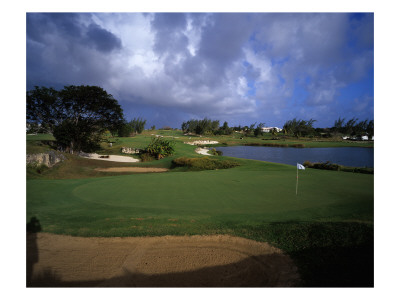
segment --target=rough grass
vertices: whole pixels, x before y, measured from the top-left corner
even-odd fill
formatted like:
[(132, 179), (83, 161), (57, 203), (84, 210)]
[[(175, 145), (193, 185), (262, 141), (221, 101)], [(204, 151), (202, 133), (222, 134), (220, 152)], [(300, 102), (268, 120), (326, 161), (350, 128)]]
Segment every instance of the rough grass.
[(189, 170), (197, 171), (208, 170), (229, 169), (241, 165), (237, 161), (231, 160), (222, 160), (212, 159), (207, 157), (195, 158), (180, 157), (172, 161), (172, 168), (181, 167), (187, 167), (188, 171)]
[(350, 167), (337, 164), (333, 163), (328, 162), (330, 161), (324, 162), (318, 162), (312, 163), (314, 162), (305, 161), (303, 164), (305, 167), (310, 168), (326, 170), (340, 171), (345, 172), (360, 173), (367, 174), (371, 174), (375, 173), (373, 168), (363, 167)]

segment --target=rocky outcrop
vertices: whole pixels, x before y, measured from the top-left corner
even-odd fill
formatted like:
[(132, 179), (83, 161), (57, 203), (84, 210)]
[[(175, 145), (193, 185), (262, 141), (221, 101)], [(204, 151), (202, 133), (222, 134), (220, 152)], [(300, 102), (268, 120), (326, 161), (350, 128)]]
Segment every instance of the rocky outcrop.
[(50, 151), (47, 153), (31, 154), (27, 154), (26, 157), (26, 164), (33, 164), (40, 165), (44, 164), (48, 167), (52, 167), (56, 164), (60, 162), (65, 160), (66, 158), (63, 154), (55, 152), (56, 151)]
[(140, 149), (126, 147), (122, 147), (121, 150), (122, 153), (131, 154), (136, 154), (140, 153)]

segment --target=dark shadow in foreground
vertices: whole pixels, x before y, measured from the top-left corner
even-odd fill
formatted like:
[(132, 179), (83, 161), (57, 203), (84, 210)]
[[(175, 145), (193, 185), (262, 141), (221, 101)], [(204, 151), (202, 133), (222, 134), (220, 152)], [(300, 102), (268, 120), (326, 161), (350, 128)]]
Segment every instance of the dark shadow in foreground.
[(133, 273), (126, 270), (120, 275), (109, 279), (88, 281), (63, 281), (52, 269), (47, 269), (38, 276), (33, 279), (31, 283), (31, 287), (279, 287), (296, 286), (299, 277), (293, 264), (288, 264), (288, 257), (280, 254), (270, 254), (272, 255), (253, 256), (232, 264), (204, 268), (192, 271), (151, 275), (139, 273)]
[(37, 243), (37, 232), (41, 232), (41, 226), (39, 221), (36, 217), (32, 217), (29, 223), (27, 223), (26, 242), (27, 251), (26, 258), (26, 283), (29, 287), (31, 284), (33, 272), (33, 266), (38, 262), (39, 258), (38, 248)]
[(291, 257), (297, 262), (301, 261), (303, 263), (298, 265), (300, 269), (303, 281), (307, 282), (307, 287), (374, 287), (374, 254), (373, 243), (365, 243), (363, 244), (345, 247), (341, 246), (319, 247), (315, 247), (295, 252), (290, 253)]

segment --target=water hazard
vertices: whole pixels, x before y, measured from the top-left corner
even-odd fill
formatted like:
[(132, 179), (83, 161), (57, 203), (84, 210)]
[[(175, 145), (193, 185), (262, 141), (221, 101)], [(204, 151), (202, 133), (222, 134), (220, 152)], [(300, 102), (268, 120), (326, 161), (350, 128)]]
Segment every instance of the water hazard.
[(215, 149), (222, 151), (224, 156), (228, 156), (240, 158), (260, 160), (291, 165), (296, 165), (297, 162), (302, 163), (306, 161), (315, 162), (324, 162), (328, 161), (334, 163), (346, 166), (357, 167), (374, 167), (374, 148), (350, 147), (324, 148), (294, 148), (274, 147), (252, 146), (232, 146), (230, 147), (218, 147)]

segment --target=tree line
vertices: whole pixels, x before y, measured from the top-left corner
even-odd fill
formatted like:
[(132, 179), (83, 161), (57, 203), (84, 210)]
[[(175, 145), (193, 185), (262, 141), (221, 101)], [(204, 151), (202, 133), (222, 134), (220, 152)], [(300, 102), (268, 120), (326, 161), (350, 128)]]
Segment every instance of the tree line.
[(193, 119), (186, 121), (182, 123), (181, 128), (184, 133), (191, 133), (201, 135), (230, 135), (235, 131), (240, 132), (244, 132), (248, 136), (255, 135), (253, 136), (258, 136), (263, 134), (262, 129), (265, 124), (263, 123), (254, 123), (249, 126), (241, 126), (229, 127), (227, 122), (225, 121), (221, 127), (219, 120), (213, 120), (206, 118), (203, 119)]
[[(117, 100), (100, 87), (94, 86), (79, 86), (69, 85), (58, 91), (52, 88), (40, 87), (35, 86), (33, 90), (27, 92), (26, 111), (27, 126), (34, 131), (40, 128), (41, 132), (45, 132), (53, 134), (59, 146), (69, 152), (80, 151), (90, 152), (97, 149), (104, 133), (108, 130), (114, 135), (129, 136), (143, 132), (146, 120), (139, 118), (134, 118), (128, 122), (123, 116), (123, 111)], [(284, 134), (299, 137), (322, 135), (326, 136), (339, 135), (359, 136), (367, 135), (370, 140), (374, 133), (374, 120), (360, 120), (353, 118), (347, 121), (343, 117), (336, 120), (332, 128), (314, 128), (313, 125), (317, 120), (299, 120), (295, 118), (286, 122), (283, 127)], [(259, 136), (263, 134), (264, 123), (254, 123), (249, 126), (241, 126), (229, 127), (226, 120), (221, 127), (219, 120), (204, 119), (199, 120), (193, 119), (182, 123), (181, 128), (184, 133), (192, 133), (200, 135), (229, 135), (236, 131), (240, 132), (247, 136)], [(277, 136), (277, 131), (271, 133)]]
[(309, 120), (301, 120), (293, 119), (286, 122), (283, 127), (284, 134), (286, 134), (298, 137), (304, 137), (308, 136), (310, 137), (323, 135), (329, 137), (340, 135), (341, 136), (345, 135), (351, 137), (360, 138), (363, 136), (367, 136), (370, 141), (374, 135), (374, 121), (368, 119), (359, 121), (354, 117), (349, 120), (345, 123), (345, 118), (341, 118), (339, 117), (334, 123), (333, 127), (327, 128), (314, 128), (313, 125), (316, 120), (311, 119)]
[[(327, 128), (314, 128), (315, 119), (304, 120), (295, 118), (285, 122), (282, 134), (297, 137), (309, 137), (320, 136), (331, 137), (337, 135), (346, 135), (354, 137), (359, 137), (367, 135), (370, 140), (374, 134), (374, 120), (362, 120), (360, 121), (356, 118), (349, 119), (346, 123), (344, 118), (340, 118), (334, 122), (334, 126)], [(218, 125), (220, 124), (219, 120), (213, 120), (206, 118), (202, 119), (192, 119), (182, 123), (181, 128), (184, 133), (191, 133), (201, 135), (213, 134), (214, 135), (231, 135), (234, 131), (243, 133), (246, 136), (261, 136), (264, 134), (263, 129), (266, 123), (258, 123), (256, 122), (248, 126), (240, 126), (229, 127), (227, 122), (223, 122), (223, 126)], [(271, 133), (274, 137), (278, 135), (276, 129), (272, 129)]]
[(134, 135), (142, 133), (145, 127), (146, 122), (147, 121), (141, 118), (134, 118), (129, 122), (124, 119), (124, 121), (117, 130), (116, 132), (112, 132), (112, 134), (118, 133), (116, 134), (121, 137), (127, 137), (134, 136)]

